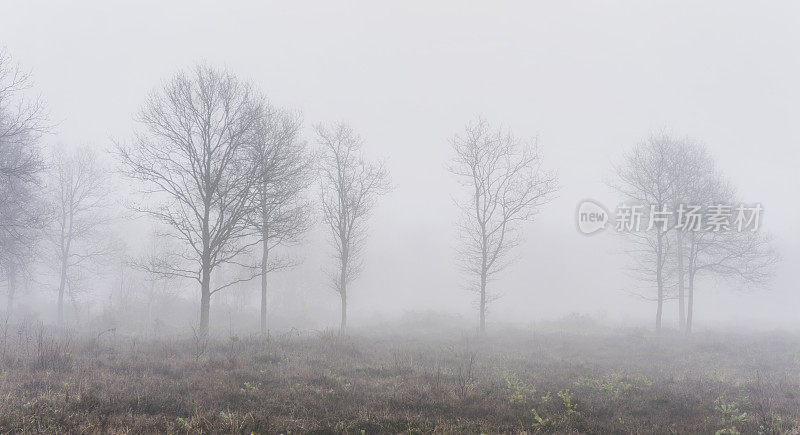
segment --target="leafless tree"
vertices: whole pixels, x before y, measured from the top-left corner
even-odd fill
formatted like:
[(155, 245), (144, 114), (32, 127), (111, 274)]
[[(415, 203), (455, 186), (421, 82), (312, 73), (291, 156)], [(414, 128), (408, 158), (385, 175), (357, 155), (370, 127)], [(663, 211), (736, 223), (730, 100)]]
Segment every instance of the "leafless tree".
[(241, 264), (249, 274), (212, 286), (212, 271), (222, 264), (239, 264), (237, 258), (256, 242), (249, 241), (252, 232), (245, 219), (251, 212), (250, 194), (254, 182), (252, 162), (248, 160), (247, 148), (255, 143), (257, 128), (262, 115), (263, 100), (251, 86), (227, 72), (201, 64), (190, 71), (179, 73), (158, 91), (151, 94), (137, 116), (140, 126), (132, 143), (118, 145), (118, 152), (125, 174), (143, 183), (143, 193), (148, 201), (133, 208), (164, 223), (171, 230), (165, 235), (182, 241), (186, 249), (159, 263), (157, 271), (165, 275), (194, 279), (199, 283), (201, 295), (199, 333), (204, 335), (208, 333), (210, 301), (213, 294), (240, 282), (255, 277), (247, 264)]
[(746, 287), (763, 287), (771, 280), (780, 257), (772, 245), (772, 239), (768, 234), (756, 231), (737, 231), (713, 232), (703, 232), (690, 234), (687, 269), (687, 280), (688, 300), (685, 333), (691, 333), (694, 315), (694, 295), (696, 288), (696, 277), (703, 275), (722, 277), (731, 285), (742, 285)]
[(610, 184), (625, 197), (626, 205), (633, 207), (640, 207), (644, 215), (641, 231), (623, 231), (633, 242), (634, 247), (631, 251), (635, 269), (646, 282), (655, 282), (657, 307), (656, 316), (656, 331), (660, 333), (662, 325), (663, 306), (666, 299), (668, 285), (665, 270), (668, 262), (670, 247), (668, 232), (672, 227), (671, 223), (658, 218), (667, 211), (666, 207), (671, 204), (675, 195), (672, 161), (676, 147), (676, 142), (667, 132), (658, 132), (639, 144), (624, 157), (622, 164), (616, 167), (617, 179)]
[(696, 278), (700, 275), (706, 275), (727, 278), (728, 282), (752, 286), (765, 285), (771, 278), (778, 256), (772, 247), (770, 237), (763, 233), (735, 228), (719, 231), (710, 230), (706, 223), (692, 227), (686, 217), (680, 218), (679, 208), (700, 207), (705, 210), (716, 204), (732, 206), (738, 203), (734, 189), (716, 168), (715, 162), (702, 145), (689, 138), (673, 139), (673, 149), (668, 163), (672, 180), (672, 210), (674, 214), (674, 244), (670, 257), (674, 265), (675, 278), (677, 285), (677, 297), (679, 304), (679, 329), (687, 334), (691, 332), (693, 320), (694, 294)]
[[(655, 282), (657, 295), (656, 331), (661, 330), (663, 304), (670, 296), (672, 288), (679, 305), (678, 328), (688, 333), (692, 327), (695, 283), (696, 277), (703, 274), (727, 277), (748, 284), (762, 284), (768, 280), (777, 257), (765, 235), (747, 232), (709, 230), (705, 224), (691, 226), (686, 217), (681, 218), (680, 208), (701, 207), (701, 211), (714, 204), (734, 205), (735, 197), (733, 189), (716, 170), (714, 162), (703, 146), (689, 138), (677, 138), (663, 131), (653, 135), (626, 155), (622, 165), (616, 168), (618, 179), (612, 186), (622, 193), (629, 204), (642, 206), (642, 221), (641, 231), (622, 232), (632, 241), (633, 268), (645, 282)], [(652, 214), (664, 212), (659, 218)]]
[(11, 313), (19, 275), (34, 256), (36, 247), (48, 218), (47, 210), (41, 194), (41, 176), (45, 168), (40, 154), (39, 143), (41, 135), (50, 129), (42, 99), (27, 97), (32, 84), (31, 75), (19, 67), (5, 50), (0, 47), (0, 199), (0, 269), (5, 275), (8, 285), (8, 302), (7, 313)]
[(274, 252), (278, 247), (296, 242), (301, 235), (307, 230), (311, 222), (311, 207), (305, 196), (306, 191), (312, 181), (313, 162), (300, 135), (302, 124), (300, 117), (285, 111), (266, 106), (264, 116), (258, 126), (257, 139), (251, 149), (251, 157), (256, 164), (255, 175), (252, 198), (254, 202), (252, 215), (248, 217), (260, 239), (262, 249), (260, 266), (261, 284), (261, 293), (260, 318), (262, 335), (267, 333), (267, 279), (270, 272), (289, 267), (296, 263), (290, 258), (275, 256)]
[(170, 256), (170, 251), (175, 248), (172, 245), (172, 239), (163, 237), (162, 233), (154, 228), (151, 232), (148, 245), (144, 253), (137, 258), (127, 258), (126, 265), (141, 273), (141, 285), (144, 289), (143, 294), (145, 301), (146, 318), (145, 321), (145, 331), (150, 331), (153, 321), (153, 306), (157, 298), (170, 293), (170, 288), (171, 281), (176, 278), (171, 275), (166, 275), (160, 272), (161, 265), (165, 263)]
[(35, 215), (35, 220), (29, 221), (29, 225), (22, 227), (17, 227), (10, 233), (3, 232), (4, 239), (0, 243), (0, 264), (2, 268), (0, 275), (5, 277), (8, 292), (7, 297), (6, 315), (12, 316), (14, 304), (21, 279), (31, 281), (32, 268), (40, 251), (40, 242), (43, 235), (49, 212), (42, 201), (38, 201), (38, 196), (36, 201), (26, 201), (30, 213)]
[[(703, 276), (710, 276), (722, 278), (732, 285), (742, 285), (746, 287), (762, 287), (770, 281), (774, 273), (774, 267), (780, 259), (772, 244), (771, 237), (766, 233), (745, 228), (742, 232), (737, 228), (721, 231), (714, 231), (704, 226), (698, 231), (686, 231), (686, 241), (680, 255), (685, 258), (684, 265), (686, 277), (686, 289), (687, 307), (685, 325), (682, 330), (688, 334), (692, 331), (694, 315), (694, 300), (697, 278)], [(709, 166), (706, 166), (708, 176), (694, 185), (694, 202), (705, 205), (724, 204), (733, 205), (738, 203), (734, 189), (719, 173), (713, 171)]]
[[(686, 289), (688, 252), (690, 248), (687, 244), (686, 237), (689, 229), (684, 226), (689, 222), (679, 222), (677, 214), (681, 208), (698, 205), (711, 204), (712, 198), (720, 189), (720, 180), (716, 173), (714, 162), (703, 146), (689, 137), (682, 138), (667, 138), (668, 145), (671, 149), (666, 162), (669, 173), (671, 187), (670, 194), (671, 198), (668, 203), (671, 208), (670, 226), (674, 229), (674, 244), (670, 255), (674, 259), (675, 276), (679, 309), (679, 315), (678, 324), (681, 331), (686, 330)], [(690, 234), (690, 238), (695, 237)]]
[(0, 196), (3, 201), (0, 205), (0, 275), (4, 275), (7, 283), (8, 294), (6, 314), (11, 315), (20, 278), (30, 278), (30, 269), (40, 251), (40, 242), (50, 218), (50, 210), (42, 193), (43, 186), (37, 172), (28, 180), (22, 180), (16, 177), (8, 177), (0, 186)]
[(321, 174), (321, 196), (323, 219), (330, 234), (338, 270), (331, 274), (334, 289), (339, 293), (341, 300), (341, 316), (340, 333), (346, 333), (348, 284), (356, 278), (362, 269), (361, 254), (367, 234), (367, 219), (379, 196), (386, 193), (390, 189), (387, 172), (383, 165), (367, 162), (362, 155), (362, 140), (348, 125), (341, 123), (328, 127), (320, 125), (315, 127), (319, 143), (321, 147), (319, 165)]
[(36, 148), (31, 146), (36, 144), (41, 135), (50, 129), (47, 118), (44, 102), (38, 97), (34, 98), (26, 97), (32, 85), (32, 79), (30, 73), (21, 69), (4, 49), (0, 47), (0, 144), (4, 149), (13, 148), (15, 152), (11, 153), (3, 153), (0, 163), (0, 176), (7, 177), (12, 176), (23, 177), (37, 172), (41, 165), (41, 161)]
[(59, 267), (58, 312), (58, 325), (64, 325), (64, 299), (67, 292), (73, 299), (76, 288), (75, 281), (79, 275), (79, 270), (97, 260), (101, 260), (113, 252), (116, 247), (110, 240), (104, 229), (110, 221), (110, 216), (107, 212), (109, 205), (109, 194), (107, 174), (99, 164), (95, 153), (89, 148), (81, 148), (68, 152), (61, 150), (56, 151), (53, 160), (50, 189), (54, 211), (54, 228), (51, 237)]
[(473, 288), (478, 294), (480, 332), (485, 331), (486, 305), (498, 296), (488, 292), (488, 283), (510, 262), (509, 253), (521, 240), (520, 222), (533, 219), (539, 208), (549, 200), (558, 188), (555, 175), (540, 168), (542, 160), (536, 142), (526, 142), (518, 139), (508, 129), (493, 129), (485, 120), (479, 119), (467, 125), (463, 135), (455, 135), (451, 142), (454, 154), (450, 170), (469, 191), (469, 198), (459, 203), (463, 218), (459, 224), (461, 244), (458, 252), (463, 268), (477, 280)]

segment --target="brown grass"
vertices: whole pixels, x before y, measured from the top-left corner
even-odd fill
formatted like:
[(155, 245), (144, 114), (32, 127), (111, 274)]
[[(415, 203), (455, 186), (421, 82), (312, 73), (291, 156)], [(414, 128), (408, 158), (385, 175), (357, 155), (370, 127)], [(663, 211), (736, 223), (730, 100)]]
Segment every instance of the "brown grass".
[(1, 339), (2, 368), (0, 372), (0, 429), (4, 432), (177, 432), (249, 433), (254, 432), (474, 432), (709, 433), (724, 429), (746, 433), (777, 433), (795, 431), (800, 423), (800, 338), (788, 335), (653, 337), (642, 334), (584, 335), (557, 333), (508, 332), (479, 339), (455, 335), (382, 336), (358, 334), (344, 339), (328, 334), (290, 334), (265, 340), (257, 337), (201, 341), (192, 338), (143, 342), (110, 334), (86, 338), (21, 326), (8, 329)]

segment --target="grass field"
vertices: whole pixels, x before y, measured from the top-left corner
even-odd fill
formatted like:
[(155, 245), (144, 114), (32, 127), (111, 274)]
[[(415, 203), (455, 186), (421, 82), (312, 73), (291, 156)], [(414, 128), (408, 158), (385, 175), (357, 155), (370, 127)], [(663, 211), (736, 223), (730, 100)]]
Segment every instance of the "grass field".
[(716, 433), (797, 433), (800, 425), (800, 337), (785, 334), (668, 336), (654, 337), (638, 331), (601, 334), (517, 331), (495, 332), (483, 338), (456, 333), (402, 335), (354, 331), (350, 337), (340, 338), (328, 333), (289, 333), (268, 338), (234, 337), (203, 340), (192, 338), (142, 341), (110, 332), (88, 337), (54, 332), (31, 326), (8, 326), (4, 335), (0, 379), (0, 431), (5, 432), (209, 433), (294, 432), (447, 432)]

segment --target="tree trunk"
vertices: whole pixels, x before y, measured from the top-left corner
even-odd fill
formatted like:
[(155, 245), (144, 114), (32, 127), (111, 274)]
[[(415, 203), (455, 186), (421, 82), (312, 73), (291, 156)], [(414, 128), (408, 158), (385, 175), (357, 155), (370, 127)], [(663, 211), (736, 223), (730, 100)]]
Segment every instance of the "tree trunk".
[(152, 332), (155, 336), (155, 327), (151, 332), (151, 326), (153, 326), (152, 308), (156, 294), (156, 288), (157, 284), (155, 279), (150, 281), (150, 291), (149, 296), (147, 302), (147, 318), (146, 323), (144, 326), (144, 330), (145, 334), (149, 336)]
[(688, 303), (687, 310), (686, 327), (685, 331), (686, 335), (691, 334), (692, 329), (693, 313), (693, 299), (694, 277), (694, 272), (690, 270), (688, 280)]
[[(482, 336), (485, 332), (485, 328), (486, 306), (487, 302), (486, 297), (486, 290), (488, 275), (488, 240), (485, 222), (481, 222), (481, 259), (479, 307), (479, 332)], [(476, 201), (478, 201), (478, 197), (476, 195)]]
[(346, 260), (342, 262), (342, 266), (340, 272), (340, 282), (341, 312), (340, 335), (345, 335), (346, 331), (347, 317), (347, 307), (346, 270), (347, 264)]
[(63, 310), (64, 308), (64, 297), (66, 288), (71, 244), (73, 233), (73, 221), (74, 215), (72, 205), (70, 204), (69, 212), (62, 217), (61, 228), (61, 240), (60, 250), (62, 263), (57, 307), (58, 313), (57, 321), (59, 326), (63, 326), (64, 320)]
[(481, 273), (480, 292), (480, 302), (479, 311), (480, 323), (479, 328), (481, 334), (485, 333), (485, 325), (486, 303), (486, 282), (487, 280), (485, 272)]
[(267, 329), (267, 274), (268, 270), (267, 266), (269, 249), (267, 243), (267, 238), (264, 237), (262, 253), (261, 272), (261, 296), (260, 319), (261, 331), (262, 335), (266, 335), (268, 330)]
[(13, 306), (16, 289), (16, 266), (13, 261), (9, 263), (7, 268), (8, 280), (8, 296), (7, 313), (7, 317), (11, 317), (13, 310)]
[(154, 336), (156, 331), (151, 331), (151, 325), (153, 324), (152, 319), (152, 306), (153, 302), (152, 297), (148, 300), (147, 307), (147, 322), (145, 326), (144, 327), (144, 332), (146, 336), (150, 336), (152, 332)]
[(68, 263), (67, 255), (62, 255), (62, 261), (60, 277), (60, 281), (58, 297), (57, 312), (57, 323), (59, 326), (63, 326), (64, 320), (64, 298), (66, 286)]
[(676, 233), (677, 243), (678, 276), (678, 287), (679, 309), (679, 331), (685, 331), (686, 323), (685, 298), (684, 271), (683, 240), (683, 236), (682, 232), (679, 228)]
[(659, 335), (661, 333), (662, 319), (664, 294), (663, 283), (663, 260), (664, 256), (663, 249), (663, 236), (658, 228), (659, 232), (657, 236), (657, 259), (656, 269), (657, 291), (657, 302), (656, 325), (656, 331)]
[(204, 266), (202, 271), (201, 288), (201, 297), (200, 316), (199, 333), (202, 338), (208, 335), (209, 323), (210, 299), (211, 295), (210, 288), (210, 273), (209, 268)]
[(347, 306), (346, 293), (341, 293), (341, 318), (340, 331), (340, 335), (344, 336), (346, 334), (347, 312)]

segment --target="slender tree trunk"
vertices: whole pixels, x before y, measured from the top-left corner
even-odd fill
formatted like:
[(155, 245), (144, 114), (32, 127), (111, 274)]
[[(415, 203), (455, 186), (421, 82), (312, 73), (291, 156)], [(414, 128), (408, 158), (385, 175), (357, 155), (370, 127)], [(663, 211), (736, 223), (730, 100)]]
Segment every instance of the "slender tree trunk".
[(685, 331), (686, 335), (691, 334), (692, 330), (693, 312), (693, 299), (694, 277), (694, 272), (690, 269), (688, 279), (688, 301), (687, 312), (686, 327)]
[(58, 313), (57, 321), (59, 326), (63, 326), (64, 322), (64, 298), (66, 289), (69, 260), (72, 237), (73, 221), (74, 215), (72, 205), (70, 203), (68, 213), (63, 215), (61, 223), (61, 270), (57, 309)]
[[(488, 275), (488, 242), (486, 232), (486, 227), (484, 221), (481, 224), (482, 243), (481, 250), (481, 262), (480, 285), (479, 316), (480, 320), (479, 331), (481, 335), (485, 333), (485, 328), (486, 306), (487, 302), (486, 297), (486, 290)], [(478, 201), (477, 193), (476, 195), (476, 201)]]
[(8, 293), (7, 316), (11, 317), (13, 310), (13, 306), (16, 290), (17, 283), (16, 280), (16, 265), (11, 261), (8, 265), (7, 269), (8, 279)]
[(685, 288), (684, 279), (685, 275), (684, 268), (683, 241), (683, 236), (682, 232), (679, 228), (676, 233), (677, 244), (678, 276), (678, 287), (679, 309), (679, 331), (685, 331), (686, 323), (685, 294)]
[(664, 256), (663, 249), (663, 235), (658, 228), (657, 241), (657, 259), (656, 269), (657, 291), (657, 302), (656, 325), (656, 331), (659, 335), (661, 332), (664, 296), (663, 273), (663, 260)]
[(209, 267), (204, 265), (202, 272), (201, 283), (201, 298), (200, 315), (199, 334), (203, 337), (207, 336), (209, 328), (210, 296), (211, 298), (210, 285), (210, 272)]
[(486, 303), (486, 284), (487, 280), (485, 271), (481, 272), (480, 292), (479, 311), (480, 324), (479, 328), (481, 334), (485, 333), (485, 325)]
[(341, 293), (341, 314), (340, 335), (346, 335), (347, 313), (347, 302), (346, 293)]
[(155, 279), (150, 281), (150, 291), (147, 303), (147, 322), (144, 329), (146, 335), (155, 335), (155, 329), (153, 325), (153, 321), (152, 308), (156, 294), (156, 288), (157, 284)]
[(58, 297), (57, 312), (57, 324), (62, 327), (64, 323), (64, 298), (66, 289), (66, 285), (68, 268), (68, 260), (67, 255), (63, 255), (60, 274), (60, 280)]
[(347, 319), (347, 292), (346, 271), (347, 263), (344, 259), (340, 272), (340, 282), (341, 312), (340, 335), (345, 335), (346, 331)]
[(692, 233), (689, 240), (688, 262), (687, 266), (688, 270), (687, 277), (687, 313), (685, 333), (688, 335), (692, 333), (693, 319), (694, 293), (694, 283), (697, 270), (697, 242), (696, 235)]
[(201, 337), (207, 337), (209, 328), (209, 320), (211, 289), (211, 239), (209, 226), (210, 218), (211, 200), (210, 196), (205, 196), (204, 201), (202, 227), (202, 233), (203, 249), (201, 259), (201, 298), (199, 332)]
[(260, 317), (261, 331), (262, 335), (267, 335), (267, 288), (268, 258), (269, 250), (267, 242), (266, 233), (263, 236), (261, 271), (261, 298)]
[(144, 329), (145, 333), (147, 336), (151, 336), (151, 332), (152, 332), (154, 336), (155, 331), (151, 329), (153, 323), (152, 320), (152, 304), (153, 302), (152, 297), (148, 300), (147, 307), (147, 322)]
[(340, 229), (339, 237), (342, 249), (341, 247), (339, 286), (339, 291), (341, 298), (341, 312), (340, 335), (344, 336), (346, 334), (347, 322), (347, 274), (349, 262), (349, 246), (346, 232), (342, 229)]

